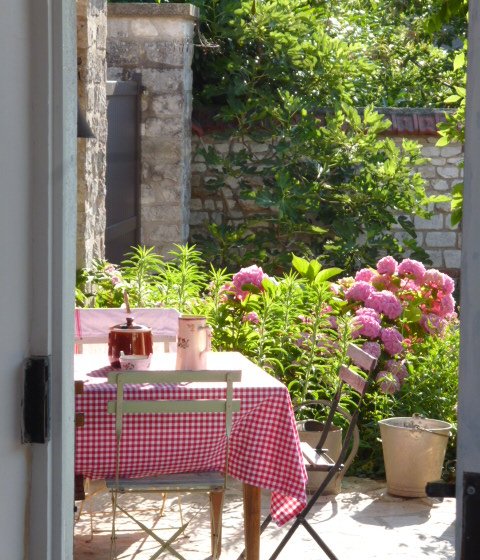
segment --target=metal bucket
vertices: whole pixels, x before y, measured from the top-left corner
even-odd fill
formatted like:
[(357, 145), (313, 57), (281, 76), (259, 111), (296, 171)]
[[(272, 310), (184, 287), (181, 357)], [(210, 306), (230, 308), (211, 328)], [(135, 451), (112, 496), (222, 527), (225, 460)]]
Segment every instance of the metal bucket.
[(390, 494), (407, 497), (426, 497), (425, 487), (427, 483), (441, 478), (442, 470), (451, 424), (443, 421), (423, 418), (415, 416), (411, 417), (400, 417), (387, 419), (379, 421), (387, 483), (387, 490)]

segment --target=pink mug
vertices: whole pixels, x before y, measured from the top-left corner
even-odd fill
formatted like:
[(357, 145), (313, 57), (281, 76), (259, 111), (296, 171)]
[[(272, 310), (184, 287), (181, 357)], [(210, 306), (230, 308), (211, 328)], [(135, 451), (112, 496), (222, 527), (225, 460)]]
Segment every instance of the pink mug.
[(177, 341), (176, 370), (203, 370), (207, 369), (207, 354), (211, 349), (211, 331), (206, 322), (206, 317), (190, 315), (183, 315), (179, 317), (179, 325)]

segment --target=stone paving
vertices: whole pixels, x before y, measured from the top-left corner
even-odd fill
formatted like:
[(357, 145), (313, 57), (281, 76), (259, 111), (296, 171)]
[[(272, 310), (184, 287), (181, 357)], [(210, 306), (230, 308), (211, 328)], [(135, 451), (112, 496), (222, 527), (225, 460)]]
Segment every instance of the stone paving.
[[(419, 560), (423, 559), (454, 560), (455, 499), (405, 498), (390, 496), (386, 491), (385, 482), (349, 477), (342, 482), (342, 493), (336, 496), (323, 496), (313, 510), (312, 523), (340, 560)], [(88, 511), (84, 511), (75, 525), (74, 560), (103, 560), (109, 558), (111, 520), (109, 495), (101, 492), (91, 500), (93, 508), (93, 539), (90, 539), (90, 518)], [(185, 521), (192, 518), (185, 536), (176, 541), (175, 548), (190, 560), (206, 560), (210, 558), (210, 539), (208, 506), (204, 495), (182, 496), (182, 510)], [(232, 479), (226, 498), (223, 517), (222, 560), (236, 560), (243, 547), (243, 515), (241, 485)], [(124, 502), (144, 516), (146, 524), (155, 525), (159, 535), (167, 541), (180, 524), (178, 497), (168, 498), (164, 515), (159, 517), (155, 502), (132, 496), (123, 496)], [(117, 550), (119, 559), (146, 560), (156, 551), (156, 545), (141, 532), (134, 523), (121, 516)], [(288, 560), (298, 555), (303, 560), (322, 560), (327, 558), (301, 526), (278, 559)], [(267, 559), (288, 527), (279, 528), (271, 524), (261, 537), (261, 560)], [(268, 514), (269, 500), (268, 491), (262, 495), (262, 515)], [(173, 558), (171, 553), (166, 552), (159, 556), (160, 559)]]

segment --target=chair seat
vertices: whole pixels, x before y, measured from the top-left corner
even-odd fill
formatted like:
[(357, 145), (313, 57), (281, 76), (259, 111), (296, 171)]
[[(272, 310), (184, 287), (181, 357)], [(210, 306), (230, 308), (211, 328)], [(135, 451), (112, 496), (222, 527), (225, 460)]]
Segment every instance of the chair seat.
[[(207, 491), (223, 491), (225, 487), (225, 477), (223, 473), (215, 471), (210, 472), (174, 473), (154, 477), (119, 479), (118, 484), (119, 492), (138, 491), (158, 492)], [(108, 488), (114, 489), (117, 484), (116, 479), (107, 479), (106, 482)]]
[(318, 451), (306, 442), (301, 442), (300, 444), (306, 470), (309, 471), (320, 471), (327, 472), (335, 465), (335, 461), (327, 455), (326, 450)]

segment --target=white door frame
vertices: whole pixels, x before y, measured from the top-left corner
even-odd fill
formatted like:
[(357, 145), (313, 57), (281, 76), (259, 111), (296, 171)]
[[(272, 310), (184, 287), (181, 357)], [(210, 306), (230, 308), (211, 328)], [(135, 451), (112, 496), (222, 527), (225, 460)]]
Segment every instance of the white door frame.
[[(469, 3), (469, 12), (466, 128), (465, 153), (465, 174), (462, 259), (461, 290), (461, 329), (460, 383), (459, 392), (456, 498), (457, 506), (456, 547), (456, 559), (464, 558), (461, 549), (464, 523), (463, 512), (463, 497), (464, 489), (463, 476), (465, 472), (480, 473), (480, 416), (478, 412), (478, 404), (480, 396), (479, 342), (480, 338), (480, 241), (478, 217), (480, 213), (480, 74), (480, 11), (478, 0), (474, 0)], [(464, 560), (474, 560), (465, 557)]]
[(31, 461), (31, 489), (29, 509), (29, 527), (26, 557), (31, 560), (70, 560), (73, 552), (73, 467), (74, 451), (73, 336), (73, 317), (75, 274), (76, 202), (76, 5), (75, 0), (36, 0), (30, 3), (29, 11), (31, 35), (31, 164), (32, 172), (31, 183), (32, 273), (31, 354), (51, 356), (51, 438), (47, 444), (32, 444)]
[[(33, 281), (31, 347), (32, 355), (52, 355), (51, 439), (48, 444), (32, 444), (32, 467), (29, 526), (29, 544), (25, 557), (31, 560), (68, 560), (72, 558), (73, 518), (73, 475), (74, 408), (73, 381), (73, 323), (76, 215), (76, 0), (36, 0), (30, 4), (32, 48), (32, 150), (31, 154), (32, 180), (32, 259)], [(470, 303), (462, 308), (462, 335), (459, 404), (458, 460), (457, 471), (457, 560), (461, 555), (463, 472), (480, 472), (480, 460), (478, 399), (480, 395), (480, 379), (477, 348), (480, 330), (480, 251), (478, 247), (478, 218), (480, 207), (480, 72), (469, 70), (468, 78), (462, 266), (462, 300)], [(470, 2), (469, 41), (469, 69), (478, 69), (480, 65), (480, 17), (478, 0)]]

